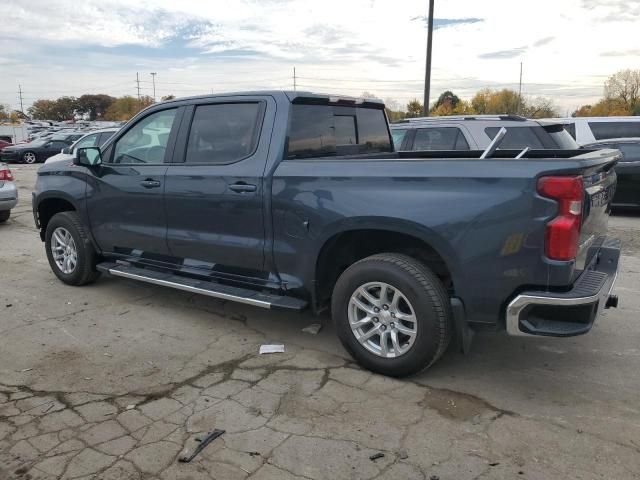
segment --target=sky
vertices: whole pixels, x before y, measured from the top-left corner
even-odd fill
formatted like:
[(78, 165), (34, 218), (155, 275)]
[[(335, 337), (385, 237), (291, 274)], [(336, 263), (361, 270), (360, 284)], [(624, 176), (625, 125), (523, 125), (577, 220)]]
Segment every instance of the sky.
[[(297, 89), (358, 96), (364, 92), (403, 105), (413, 98), (423, 99), (428, 0), (0, 0), (3, 16), (0, 31), (0, 102), (19, 109), (18, 88), (22, 88), (25, 110), (35, 99), (96, 93), (137, 95), (136, 72), (139, 76), (141, 94), (153, 95), (152, 72), (156, 72), (156, 98), (170, 94), (178, 96), (261, 89), (292, 89), (295, 66)], [(517, 88), (521, 61), (523, 65), (523, 95), (551, 97), (563, 115), (602, 96), (605, 78), (624, 68), (640, 68), (640, 0), (435, 0), (431, 99), (448, 89), (467, 100), (480, 88)]]

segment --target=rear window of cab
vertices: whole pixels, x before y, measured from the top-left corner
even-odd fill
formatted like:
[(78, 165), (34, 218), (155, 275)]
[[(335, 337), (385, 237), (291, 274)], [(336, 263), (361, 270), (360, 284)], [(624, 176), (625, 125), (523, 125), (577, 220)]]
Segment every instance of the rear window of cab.
[(366, 107), (305, 104), (292, 104), (289, 121), (285, 159), (314, 158), (389, 152), (393, 150), (391, 137), (388, 129), (386, 117), (383, 109)]

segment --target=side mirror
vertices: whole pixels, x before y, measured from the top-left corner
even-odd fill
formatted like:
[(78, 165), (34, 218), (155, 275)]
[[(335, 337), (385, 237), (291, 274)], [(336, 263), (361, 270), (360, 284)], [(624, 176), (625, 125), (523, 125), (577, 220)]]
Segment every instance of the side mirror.
[(71, 153), (70, 151), (70, 147), (66, 147), (61, 150), (61, 153), (65, 154), (69, 154)]
[(76, 165), (91, 167), (99, 165), (102, 163), (101, 153), (99, 147), (86, 147), (82, 148), (77, 148), (74, 153), (73, 162)]

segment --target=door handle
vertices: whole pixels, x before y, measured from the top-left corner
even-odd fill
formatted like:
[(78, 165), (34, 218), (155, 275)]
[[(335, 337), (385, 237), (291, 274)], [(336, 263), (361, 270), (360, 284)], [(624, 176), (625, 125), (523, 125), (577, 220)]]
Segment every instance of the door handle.
[(256, 185), (251, 184), (247, 184), (243, 182), (240, 182), (235, 184), (229, 185), (229, 189), (235, 192), (241, 193), (250, 192), (255, 192), (257, 189)]
[(159, 181), (148, 178), (148, 179), (143, 180), (140, 184), (145, 188), (149, 189), (150, 188), (156, 188), (161, 186), (161, 182)]

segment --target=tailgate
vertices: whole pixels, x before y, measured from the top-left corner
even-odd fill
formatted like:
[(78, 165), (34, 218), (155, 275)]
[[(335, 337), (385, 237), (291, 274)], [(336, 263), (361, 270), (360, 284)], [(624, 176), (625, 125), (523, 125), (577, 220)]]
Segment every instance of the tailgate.
[(607, 155), (608, 159), (597, 166), (587, 168), (583, 174), (585, 196), (582, 225), (580, 236), (580, 245), (576, 262), (576, 268), (581, 269), (590, 262), (592, 256), (596, 253), (606, 237), (611, 203), (616, 190), (616, 175), (614, 167), (620, 157), (618, 150), (604, 150), (600, 152)]

